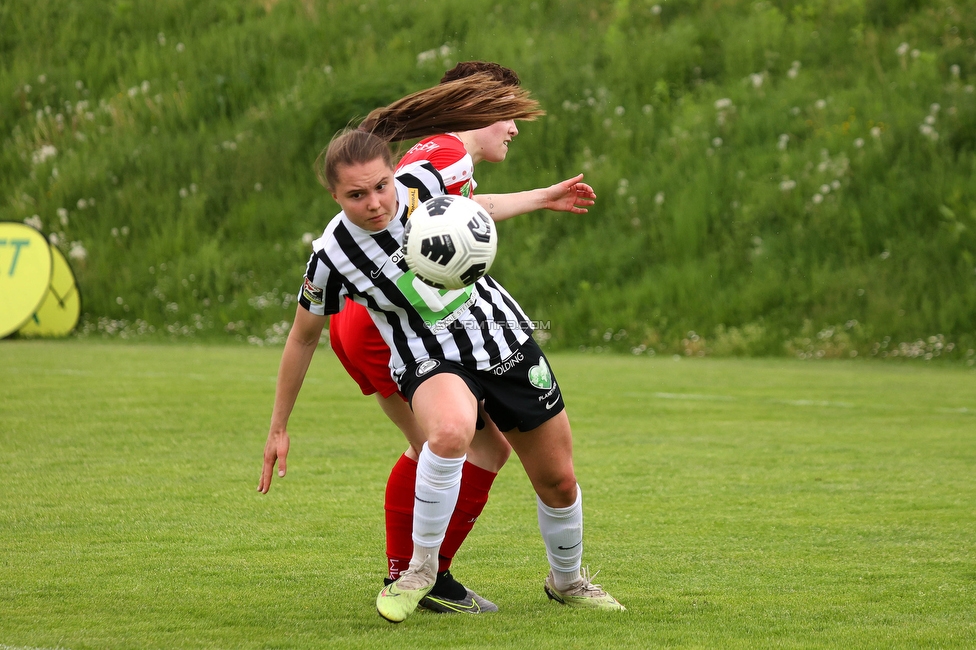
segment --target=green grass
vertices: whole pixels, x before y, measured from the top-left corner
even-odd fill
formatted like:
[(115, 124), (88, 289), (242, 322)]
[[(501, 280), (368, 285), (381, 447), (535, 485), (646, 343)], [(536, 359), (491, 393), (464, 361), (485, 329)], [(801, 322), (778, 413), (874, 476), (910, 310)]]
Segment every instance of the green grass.
[(547, 602), (540, 585), (547, 568), (529, 485), (516, 461), (502, 471), (484, 515), (455, 563), (457, 576), (500, 605), (500, 614), (478, 618), (417, 614), (396, 628), (377, 617), (372, 604), (384, 570), (382, 500), (385, 476), (405, 444), (368, 398), (362, 397), (327, 350), (318, 351), (292, 421), (289, 475), (263, 497), (256, 489), (280, 348), (7, 341), (0, 345), (0, 477), (0, 647), (117, 648), (520, 647), (973, 647), (976, 631), (976, 372), (959, 365), (862, 361), (812, 362), (552, 355), (574, 422), (576, 463), (586, 505), (586, 562), (630, 611), (612, 616), (564, 610)]

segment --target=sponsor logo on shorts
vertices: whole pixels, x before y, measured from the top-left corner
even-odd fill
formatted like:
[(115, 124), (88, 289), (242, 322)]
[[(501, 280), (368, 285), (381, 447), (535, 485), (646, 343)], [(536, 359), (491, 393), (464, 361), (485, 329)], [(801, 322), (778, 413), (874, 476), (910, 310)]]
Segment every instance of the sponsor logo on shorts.
[(545, 358), (541, 357), (538, 365), (532, 366), (528, 372), (528, 378), (530, 383), (535, 387), (542, 390), (546, 390), (553, 387), (553, 383), (552, 376)]
[(546, 402), (545, 409), (550, 410), (559, 402), (560, 398), (558, 395), (554, 400), (550, 402)]
[[(553, 385), (547, 392), (543, 394), (538, 397), (538, 401), (542, 402), (547, 400), (555, 394), (556, 396), (553, 406), (559, 400), (560, 396), (556, 393), (558, 388), (558, 385)], [(550, 409), (551, 407), (547, 405), (547, 409)]]
[(524, 360), (524, 355), (521, 351), (517, 351), (493, 368), (490, 371), (497, 376), (501, 376), (510, 370)]
[(427, 374), (432, 371), (440, 365), (438, 360), (434, 359), (428, 359), (420, 364), (417, 368), (415, 372), (416, 376), (420, 377)]
[(317, 305), (322, 305), (324, 301), (324, 289), (318, 287), (312, 283), (310, 279), (306, 278), (303, 285), (302, 292), (302, 296), (312, 304)]

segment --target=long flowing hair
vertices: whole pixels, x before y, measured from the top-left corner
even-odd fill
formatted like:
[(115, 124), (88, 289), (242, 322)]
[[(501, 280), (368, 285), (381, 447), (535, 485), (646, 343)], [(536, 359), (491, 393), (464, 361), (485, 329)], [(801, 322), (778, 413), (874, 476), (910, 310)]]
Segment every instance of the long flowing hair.
[(513, 120), (533, 120), (544, 114), (536, 100), (531, 99), (527, 90), (495, 79), (488, 73), (480, 73), (413, 93), (384, 107), (371, 111), (356, 128), (350, 128), (338, 133), (316, 159), (315, 170), (319, 181), (330, 190), (334, 189), (338, 181), (338, 168), (342, 166), (363, 164), (381, 157), (389, 167), (393, 166), (389, 143), (426, 137), (443, 133), (479, 129), (500, 121)]

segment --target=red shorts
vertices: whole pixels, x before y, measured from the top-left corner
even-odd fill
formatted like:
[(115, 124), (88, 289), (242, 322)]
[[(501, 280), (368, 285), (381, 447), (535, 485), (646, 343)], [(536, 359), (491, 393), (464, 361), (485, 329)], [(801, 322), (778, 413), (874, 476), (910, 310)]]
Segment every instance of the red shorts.
[(381, 336), (368, 311), (365, 307), (347, 298), (343, 309), (330, 317), (330, 344), (346, 371), (359, 385), (364, 395), (370, 395), (379, 392), (384, 399), (399, 392), (390, 372), (389, 364), (391, 353), (389, 348)]

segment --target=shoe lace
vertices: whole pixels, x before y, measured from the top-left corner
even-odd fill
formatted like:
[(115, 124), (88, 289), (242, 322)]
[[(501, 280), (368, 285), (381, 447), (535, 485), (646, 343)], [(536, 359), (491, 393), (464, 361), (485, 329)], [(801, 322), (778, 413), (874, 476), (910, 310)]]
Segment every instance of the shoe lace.
[(400, 589), (411, 590), (422, 588), (433, 583), (436, 579), (436, 573), (432, 578), (428, 563), (430, 556), (428, 555), (424, 562), (417, 567), (411, 566), (401, 574), (398, 581)]
[(606, 593), (603, 589), (601, 585), (593, 583), (592, 580), (599, 574), (600, 570), (590, 576), (589, 567), (586, 567), (581, 570), (581, 582), (573, 590), (580, 594), (589, 593), (596, 595), (602, 595)]

